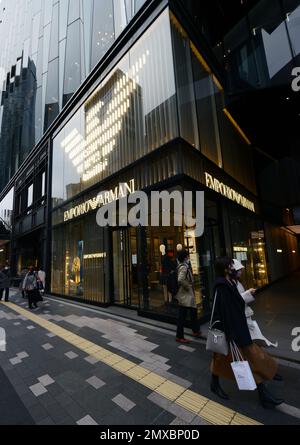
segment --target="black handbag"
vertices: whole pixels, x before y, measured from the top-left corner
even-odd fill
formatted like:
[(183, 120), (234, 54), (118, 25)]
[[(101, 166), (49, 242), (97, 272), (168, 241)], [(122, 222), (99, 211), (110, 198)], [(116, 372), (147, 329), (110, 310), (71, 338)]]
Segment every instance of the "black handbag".
[(44, 301), (42, 296), (38, 288), (36, 288), (34, 292), (34, 298), (35, 302), (42, 302)]

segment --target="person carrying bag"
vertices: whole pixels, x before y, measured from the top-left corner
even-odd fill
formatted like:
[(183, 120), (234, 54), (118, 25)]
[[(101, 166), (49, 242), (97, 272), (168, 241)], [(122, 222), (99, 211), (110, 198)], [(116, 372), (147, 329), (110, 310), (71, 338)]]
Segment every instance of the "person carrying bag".
[(39, 300), (37, 293), (39, 294), (38, 290), (36, 273), (35, 272), (33, 267), (30, 267), (29, 271), (24, 279), (23, 288), (26, 293), (28, 297), (29, 309), (33, 309), (33, 304), (36, 309), (37, 307), (37, 303)]
[(253, 391), (257, 389), (257, 386), (255, 381), (248, 361), (244, 360), (238, 348), (234, 342), (231, 342), (230, 345), (231, 353), (233, 360), (231, 364), (232, 369), (238, 386), (239, 390), (244, 391)]
[(207, 337), (206, 350), (209, 351), (227, 356), (229, 351), (228, 344), (225, 333), (222, 331), (213, 327), (217, 324), (221, 322), (218, 320), (213, 323), (213, 318), (214, 316), (217, 297), (217, 291), (215, 295), (214, 303), (208, 332)]
[[(230, 380), (237, 381), (239, 386), (246, 388), (253, 387), (252, 375), (256, 384), (260, 401), (263, 407), (274, 407), (283, 403), (284, 400), (274, 397), (267, 389), (263, 381), (272, 380), (280, 380), (281, 378), (277, 373), (278, 365), (274, 359), (261, 348), (252, 341), (247, 322), (245, 311), (245, 303), (236, 286), (232, 279), (234, 275), (234, 269), (233, 260), (227, 257), (217, 259), (215, 267), (216, 271), (215, 294), (217, 294), (211, 325), (211, 329), (217, 321), (219, 324), (219, 329), (225, 333), (226, 339), (231, 346), (232, 351), (225, 355), (218, 351), (214, 352), (211, 367), (212, 376), (211, 385), (211, 391), (221, 398), (228, 400), (228, 396), (221, 387), (219, 381), (220, 377)], [(219, 347), (222, 343), (219, 338), (216, 343)], [(212, 350), (216, 347), (213, 344)], [(247, 383), (242, 384), (242, 381)]]

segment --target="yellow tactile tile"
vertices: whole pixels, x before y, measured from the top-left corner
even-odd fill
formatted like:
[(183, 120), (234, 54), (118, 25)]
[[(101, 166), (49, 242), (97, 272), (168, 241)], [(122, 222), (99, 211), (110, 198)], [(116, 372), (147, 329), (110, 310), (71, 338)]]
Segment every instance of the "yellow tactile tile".
[(192, 392), (193, 391), (186, 390), (176, 401), (176, 403), (184, 408), (197, 414), (201, 411), (208, 402), (209, 401), (208, 399), (201, 396)]
[(112, 366), (119, 362), (123, 360), (123, 358), (122, 357), (112, 353), (111, 354), (103, 358), (101, 361), (106, 364)]
[(64, 338), (68, 339), (68, 342), (71, 338), (72, 340), (72, 335), (74, 335), (70, 332), (66, 331), (63, 333)]
[(213, 410), (213, 411), (221, 414), (226, 417), (230, 419), (232, 419), (236, 413), (236, 412), (218, 403), (212, 401), (208, 401), (207, 405), (205, 406), (209, 409)]
[(231, 423), (231, 425), (242, 426), (251, 426), (262, 425), (262, 424), (252, 419), (247, 417), (240, 414), (235, 414), (235, 415)]
[(174, 401), (180, 397), (186, 390), (185, 388), (177, 384), (170, 381), (165, 381), (161, 386), (156, 389), (156, 392), (163, 396), (172, 401)]
[(110, 366), (119, 372), (138, 382), (142, 385), (154, 391), (189, 411), (197, 415), (210, 423), (217, 425), (262, 425), (260, 423), (212, 401), (177, 384), (172, 382), (149, 370), (107, 350), (75, 334), (12, 303), (1, 303), (50, 332), (55, 334), (68, 343), (96, 358), (101, 362)]
[(100, 352), (102, 348), (96, 345), (94, 345), (92, 346), (88, 348), (87, 347), (87, 351), (91, 356), (93, 353)]
[(214, 425), (218, 425), (220, 426), (225, 425), (229, 425), (230, 423), (227, 418), (224, 417), (218, 414), (217, 414), (210, 410), (206, 410), (204, 409), (197, 415), (206, 421)]
[(147, 375), (151, 372), (150, 371), (138, 365), (125, 372), (126, 375), (136, 381), (140, 381), (142, 379)]
[(96, 358), (97, 358), (102, 361), (104, 358), (111, 355), (111, 352), (103, 349), (91, 354), (91, 356), (95, 357)]
[(128, 360), (124, 359), (119, 362), (114, 364), (113, 367), (114, 369), (119, 371), (123, 373), (127, 372), (128, 371), (134, 367), (136, 366), (136, 364)]
[(165, 382), (166, 382), (166, 379), (154, 373), (150, 372), (150, 373), (141, 379), (139, 383), (151, 389), (151, 390), (155, 390)]
[(93, 354), (94, 352), (98, 352), (99, 350), (99, 346), (92, 345), (85, 349), (85, 351), (89, 353), (89, 354)]
[(79, 348), (85, 352), (87, 352), (88, 353), (91, 347), (95, 346), (94, 344), (88, 341), (86, 341), (82, 343), (79, 343)]

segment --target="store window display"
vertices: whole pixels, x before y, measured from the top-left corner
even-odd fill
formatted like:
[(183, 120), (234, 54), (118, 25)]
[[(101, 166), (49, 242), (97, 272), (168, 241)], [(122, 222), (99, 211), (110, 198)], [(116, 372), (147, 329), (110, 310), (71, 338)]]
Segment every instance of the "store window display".
[(243, 278), (248, 288), (259, 288), (268, 284), (268, 267), (266, 249), (265, 233), (263, 229), (262, 224), (258, 218), (251, 216), (247, 214), (234, 212), (231, 209), (230, 214), (230, 221), (233, 250), (233, 255), (236, 260), (240, 261), (245, 268), (243, 274)]

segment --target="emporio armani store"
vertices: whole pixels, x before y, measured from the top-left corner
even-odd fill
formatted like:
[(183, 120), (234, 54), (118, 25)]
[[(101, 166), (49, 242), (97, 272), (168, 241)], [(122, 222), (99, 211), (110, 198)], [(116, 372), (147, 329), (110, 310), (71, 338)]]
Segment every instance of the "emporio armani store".
[[(176, 316), (175, 302), (171, 302), (165, 284), (164, 270), (167, 263), (176, 259), (178, 249), (184, 246), (189, 249), (195, 280), (195, 287), (200, 317), (209, 313), (214, 277), (213, 265), (216, 257), (227, 253), (241, 260), (246, 267), (245, 280), (249, 286), (259, 287), (268, 283), (268, 265), (264, 229), (260, 218), (251, 159), (251, 147), (242, 131), (224, 106), (224, 90), (187, 34), (167, 8), (148, 24), (146, 30), (138, 35), (126, 52), (103, 73), (95, 87), (69, 119), (56, 132), (52, 141), (52, 176), (51, 293), (73, 300), (108, 306), (113, 304), (129, 307), (152, 316), (171, 318)], [(95, 218), (99, 207), (140, 189), (149, 193), (153, 190), (205, 191), (205, 230), (202, 238), (196, 238), (194, 228), (162, 227), (99, 227)]]

